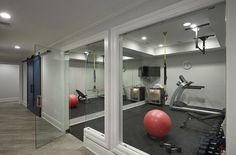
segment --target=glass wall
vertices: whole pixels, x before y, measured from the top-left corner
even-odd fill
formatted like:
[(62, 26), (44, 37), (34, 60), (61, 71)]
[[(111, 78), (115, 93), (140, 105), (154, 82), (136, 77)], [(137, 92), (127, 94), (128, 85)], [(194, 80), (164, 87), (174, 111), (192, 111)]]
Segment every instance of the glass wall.
[(74, 105), (70, 105), (70, 127), (71, 133), (79, 139), (83, 140), (83, 130), (86, 126), (94, 129), (104, 134), (104, 100), (105, 96), (104, 91), (104, 42), (103, 40), (68, 51), (69, 55), (69, 84), (70, 98), (74, 95), (77, 99), (77, 103)]
[[(226, 62), (225, 43), (225, 4), (219, 4), (210, 8), (194, 12), (136, 30), (120, 35), (122, 60), (122, 90), (119, 91), (123, 94), (121, 101), (123, 116), (123, 142), (141, 150), (149, 154), (167, 154), (171, 153), (192, 154), (196, 154), (202, 151), (204, 147), (202, 142), (211, 136), (218, 136), (213, 134), (206, 136), (205, 133), (213, 133), (213, 131), (221, 131), (220, 126), (224, 118), (224, 112), (226, 100), (225, 67)], [(215, 145), (213, 148), (208, 148), (203, 151), (220, 152)], [(223, 140), (223, 133), (217, 133), (221, 137)]]
[(48, 143), (61, 136), (65, 133), (64, 130), (65, 126), (64, 125), (65, 116), (64, 110), (65, 112), (64, 91), (64, 54), (59, 50), (43, 47), (36, 44), (36, 52), (34, 53), (39, 53), (39, 55), (32, 58), (32, 62), (31, 63), (34, 69), (32, 70), (33, 78), (33, 84), (31, 85), (28, 84), (30, 89), (33, 94), (35, 110), (35, 121), (36, 147), (40, 147)]

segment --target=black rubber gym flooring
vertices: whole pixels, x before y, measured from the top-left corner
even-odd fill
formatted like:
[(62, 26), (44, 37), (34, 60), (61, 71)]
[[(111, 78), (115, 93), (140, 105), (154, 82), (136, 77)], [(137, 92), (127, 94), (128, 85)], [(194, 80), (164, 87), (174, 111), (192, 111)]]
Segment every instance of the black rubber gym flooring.
[[(85, 104), (85, 101), (81, 101), (75, 108), (71, 108), (69, 114), (70, 112), (70, 119), (71, 119), (82, 116), (86, 114), (90, 114), (102, 111), (104, 110), (104, 98), (102, 97), (97, 97), (99, 98), (94, 98), (88, 99), (88, 102), (87, 100)], [(133, 101), (125, 100), (123, 101), (124, 105), (131, 104), (132, 102)]]
[[(187, 127), (183, 129), (179, 127), (186, 118), (186, 114), (184, 112), (176, 111), (171, 111), (168, 106), (160, 107), (153, 105), (146, 104), (141, 106), (127, 110), (123, 111), (123, 141), (126, 143), (152, 155), (163, 155), (167, 154), (164, 148), (162, 148), (159, 146), (161, 142), (167, 142), (177, 145), (175, 146), (180, 146), (183, 150), (181, 154), (186, 155), (190, 155), (197, 154), (198, 147), (201, 139), (204, 135), (209, 130), (211, 126), (193, 119), (189, 122)], [(150, 110), (155, 109), (155, 108), (160, 109), (166, 112), (170, 117), (172, 121), (172, 129), (170, 133), (166, 137), (153, 139), (149, 137), (144, 129), (143, 124), (143, 119), (145, 114)], [(77, 125), (71, 127), (70, 132), (79, 139), (83, 140), (83, 128), (88, 126), (97, 130), (104, 133), (104, 119), (103, 117)], [(206, 122), (213, 125), (218, 120), (209, 120)], [(171, 153), (174, 154), (180, 154), (178, 153)]]

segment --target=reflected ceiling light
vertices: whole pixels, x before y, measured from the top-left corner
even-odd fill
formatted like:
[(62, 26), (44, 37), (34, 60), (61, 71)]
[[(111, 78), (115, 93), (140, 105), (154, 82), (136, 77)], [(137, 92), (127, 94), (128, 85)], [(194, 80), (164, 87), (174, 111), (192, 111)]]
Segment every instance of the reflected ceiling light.
[(11, 17), (11, 15), (9, 13), (5, 12), (1, 12), (0, 15), (1, 18), (6, 19), (10, 19)]
[(123, 56), (123, 60), (128, 60), (135, 59), (133, 57)]
[(148, 37), (144, 36), (140, 38), (143, 40), (147, 40), (147, 38)]
[(191, 27), (193, 29), (197, 27), (197, 25), (195, 24), (191, 24), (190, 28)]
[(159, 44), (159, 47), (163, 47), (164, 45), (163, 44)]
[(89, 52), (85, 51), (84, 53), (85, 55), (89, 55)]
[(14, 47), (15, 49), (19, 49), (22, 48), (18, 45), (15, 45)]
[(191, 25), (191, 23), (189, 22), (187, 22), (182, 25), (185, 27), (187, 27)]

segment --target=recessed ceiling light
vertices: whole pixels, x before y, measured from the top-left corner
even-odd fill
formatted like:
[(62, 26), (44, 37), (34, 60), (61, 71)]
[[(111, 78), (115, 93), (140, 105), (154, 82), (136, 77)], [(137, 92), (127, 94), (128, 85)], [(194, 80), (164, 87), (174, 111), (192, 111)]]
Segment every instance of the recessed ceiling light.
[(191, 25), (191, 23), (189, 22), (187, 22), (182, 25), (185, 27), (187, 27)]
[(18, 45), (15, 45), (14, 47), (15, 49), (19, 49), (22, 48)]
[(89, 55), (89, 52), (87, 51), (84, 52), (85, 55)]
[(197, 27), (197, 25), (196, 24), (192, 24), (190, 27), (193, 29)]
[(5, 12), (1, 12), (0, 15), (0, 17), (6, 19), (10, 19), (11, 17), (11, 15), (9, 13)]
[(163, 47), (164, 45), (163, 44), (159, 44), (159, 47)]
[(144, 36), (140, 38), (143, 40), (147, 40), (147, 38), (148, 37)]

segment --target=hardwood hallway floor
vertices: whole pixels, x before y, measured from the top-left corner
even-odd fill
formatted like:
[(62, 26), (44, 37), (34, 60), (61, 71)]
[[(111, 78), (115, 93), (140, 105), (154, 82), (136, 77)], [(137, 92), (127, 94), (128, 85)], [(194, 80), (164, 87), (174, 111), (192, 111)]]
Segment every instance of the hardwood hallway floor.
[(92, 153), (83, 147), (83, 143), (73, 136), (69, 134), (64, 135), (52, 142), (38, 149), (35, 149), (35, 116), (30, 112), (23, 105), (16, 103), (0, 103), (0, 155), (92, 155)]

